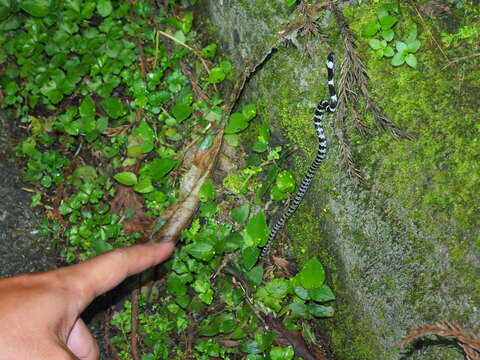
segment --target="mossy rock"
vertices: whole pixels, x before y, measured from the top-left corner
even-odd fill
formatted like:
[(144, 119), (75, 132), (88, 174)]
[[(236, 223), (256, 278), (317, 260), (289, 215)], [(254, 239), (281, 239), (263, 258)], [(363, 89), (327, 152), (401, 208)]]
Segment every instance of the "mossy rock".
[[(293, 252), (301, 262), (315, 253), (327, 267), (331, 284), (337, 296), (335, 317), (325, 322), (338, 358), (346, 360), (440, 359), (459, 360), (465, 358), (453, 342), (431, 338), (401, 352), (396, 345), (409, 331), (421, 325), (432, 324), (444, 319), (455, 321), (475, 332), (480, 332), (480, 272), (479, 268), (480, 250), (479, 214), (480, 194), (480, 127), (478, 120), (480, 77), (479, 57), (453, 63), (445, 68), (448, 62), (422, 26), (416, 13), (407, 2), (401, 5), (398, 28), (400, 33), (414, 22), (418, 24), (421, 47), (417, 54), (419, 68), (393, 67), (387, 59), (377, 59), (360, 32), (365, 23), (375, 18), (375, 7), (364, 0), (361, 4), (342, 8), (357, 38), (358, 48), (368, 69), (373, 98), (396, 125), (417, 134), (416, 140), (396, 139), (381, 130), (370, 136), (360, 136), (348, 122), (347, 129), (356, 159), (367, 181), (364, 186), (355, 187), (341, 162), (332, 116), (325, 121), (330, 145), (328, 157), (318, 173), (305, 201), (286, 228), (293, 245)], [(329, 37), (324, 41), (293, 38), (285, 43), (278, 41), (277, 32), (298, 14), (279, 0), (260, 1), (250, 0), (225, 1), (205, 0), (205, 20), (218, 39), (225, 56), (234, 63), (239, 75), (250, 62), (262, 57), (274, 43), (277, 50), (249, 81), (241, 102), (256, 102), (260, 120), (269, 123), (275, 144), (295, 143), (299, 148), (290, 164), (296, 174), (304, 173), (313, 159), (316, 140), (312, 124), (313, 109), (319, 100), (328, 97), (324, 62), (328, 51), (334, 50), (342, 60), (344, 53), (343, 43), (334, 19), (328, 10), (320, 15), (321, 32)], [(424, 19), (434, 35), (443, 31), (454, 32), (462, 23), (465, 9), (456, 8), (443, 19)], [(463, 46), (445, 49), (450, 60), (469, 55), (474, 47)], [(366, 113), (365, 120), (374, 128), (372, 117)], [(304, 54), (304, 49), (314, 53), (313, 58)], [(245, 135), (257, 133), (253, 127)]]

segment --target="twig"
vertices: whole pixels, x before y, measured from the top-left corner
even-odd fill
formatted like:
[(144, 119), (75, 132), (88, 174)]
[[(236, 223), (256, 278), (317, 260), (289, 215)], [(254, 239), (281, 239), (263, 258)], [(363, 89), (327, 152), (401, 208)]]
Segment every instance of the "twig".
[(131, 353), (134, 360), (140, 360), (138, 348), (138, 339), (137, 334), (138, 336), (138, 299), (139, 289), (135, 288), (131, 294), (131, 332), (130, 336), (131, 346)]
[(172, 36), (171, 35), (160, 30), (157, 30), (158, 33), (167, 38), (175, 42), (193, 52), (199, 58), (207, 73), (210, 74), (210, 70), (207, 64), (203, 58), (198, 51), (181, 41)]
[(475, 53), (470, 55), (458, 58), (451, 61), (441, 69), (443, 70), (448, 67), (454, 64), (455, 63), (471, 58), (478, 56), (480, 56), (480, 53)]
[(104, 329), (104, 334), (103, 336), (106, 347), (107, 354), (107, 358), (111, 358), (114, 360), (120, 360), (119, 356), (114, 345), (112, 344), (110, 336), (110, 324), (112, 316), (112, 311), (110, 307), (105, 313), (104, 316), (104, 321), (103, 319), (104, 324), (103, 331)]
[(441, 46), (433, 35), (429, 28), (420, 12), (417, 7), (413, 1), (414, 0), (410, 0), (410, 2), (412, 6), (415, 10), (422, 24), (422, 25), (429, 35), (429, 36), (434, 42), (441, 52), (446, 59), (448, 62), (449, 60), (449, 58), (448, 57)]

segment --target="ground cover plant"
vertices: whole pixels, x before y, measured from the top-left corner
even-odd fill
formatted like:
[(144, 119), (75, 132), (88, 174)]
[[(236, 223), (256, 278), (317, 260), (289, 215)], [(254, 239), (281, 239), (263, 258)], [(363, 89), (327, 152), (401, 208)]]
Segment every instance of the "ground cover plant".
[[(114, 248), (148, 240), (169, 230), (168, 214), (184, 211), (185, 194), (196, 186), (188, 177), (203, 166), (192, 153), (208, 154), (217, 148), (224, 129), (226, 143), (234, 147), (242, 142), (240, 135), (252, 121), (259, 121), (255, 104), (243, 104), (227, 114), (224, 98), (230, 84), (235, 81), (231, 64), (217, 55), (216, 44), (206, 42), (195, 28), (195, 0), (181, 1), (169, 0), (162, 4), (150, 1), (70, 0), (65, 2), (47, 1), (7, 1), (0, 1), (0, 80), (2, 104), (28, 133), (17, 149), (18, 156), (25, 161), (24, 180), (33, 194), (32, 205), (42, 207), (46, 215), (39, 225), (41, 234), (51, 238), (59, 252), (59, 265), (81, 261)], [(261, 123), (251, 145), (245, 146), (248, 156), (245, 164), (221, 179), (212, 176), (200, 177), (198, 192), (199, 208), (188, 227), (177, 231), (182, 243), (162, 269), (163, 275), (138, 290), (140, 282), (136, 283), (131, 298), (107, 314), (106, 349), (110, 358), (125, 359), (290, 359), (307, 356), (319, 339), (308, 320), (334, 315), (330, 303), (335, 297), (325, 282), (325, 270), (316, 258), (311, 259), (295, 274), (288, 260), (276, 257), (274, 263), (258, 264), (259, 253), (268, 236), (266, 202), (273, 202), (277, 207), (295, 191), (295, 179), (291, 172), (280, 167), (277, 162), (285, 153), (285, 149), (271, 146), (269, 128)]]

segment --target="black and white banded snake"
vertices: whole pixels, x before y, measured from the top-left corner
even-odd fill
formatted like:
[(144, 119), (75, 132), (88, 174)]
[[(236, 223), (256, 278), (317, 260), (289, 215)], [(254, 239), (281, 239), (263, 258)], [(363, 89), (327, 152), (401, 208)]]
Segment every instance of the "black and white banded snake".
[(332, 52), (328, 54), (326, 63), (328, 80), (327, 82), (330, 94), (330, 101), (322, 99), (315, 109), (314, 119), (314, 124), (319, 143), (319, 146), (315, 158), (303, 179), (291, 203), (288, 208), (270, 230), (269, 236), (266, 244), (262, 250), (259, 259), (262, 260), (268, 254), (277, 234), (284, 226), (290, 217), (294, 214), (309, 188), (316, 172), (319, 166), (325, 158), (327, 151), (327, 141), (322, 124), (324, 115), (326, 112), (334, 113), (337, 106), (337, 96), (334, 85), (334, 64), (335, 54)]

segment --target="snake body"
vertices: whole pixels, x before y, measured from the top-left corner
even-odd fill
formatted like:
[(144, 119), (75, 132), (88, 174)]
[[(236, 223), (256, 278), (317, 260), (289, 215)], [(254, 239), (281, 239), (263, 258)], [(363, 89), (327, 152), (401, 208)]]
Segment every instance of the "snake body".
[(336, 109), (338, 100), (334, 85), (334, 61), (335, 57), (334, 53), (329, 53), (326, 63), (328, 80), (327, 82), (330, 95), (330, 101), (322, 99), (315, 109), (314, 120), (314, 125), (318, 139), (319, 145), (315, 158), (303, 179), (290, 205), (277, 222), (272, 227), (266, 244), (263, 248), (260, 254), (260, 259), (262, 259), (268, 254), (277, 234), (284, 226), (290, 217), (292, 216), (299, 206), (310, 186), (316, 172), (321, 163), (325, 158), (327, 151), (327, 141), (323, 127), (323, 118), (325, 113), (333, 113)]

